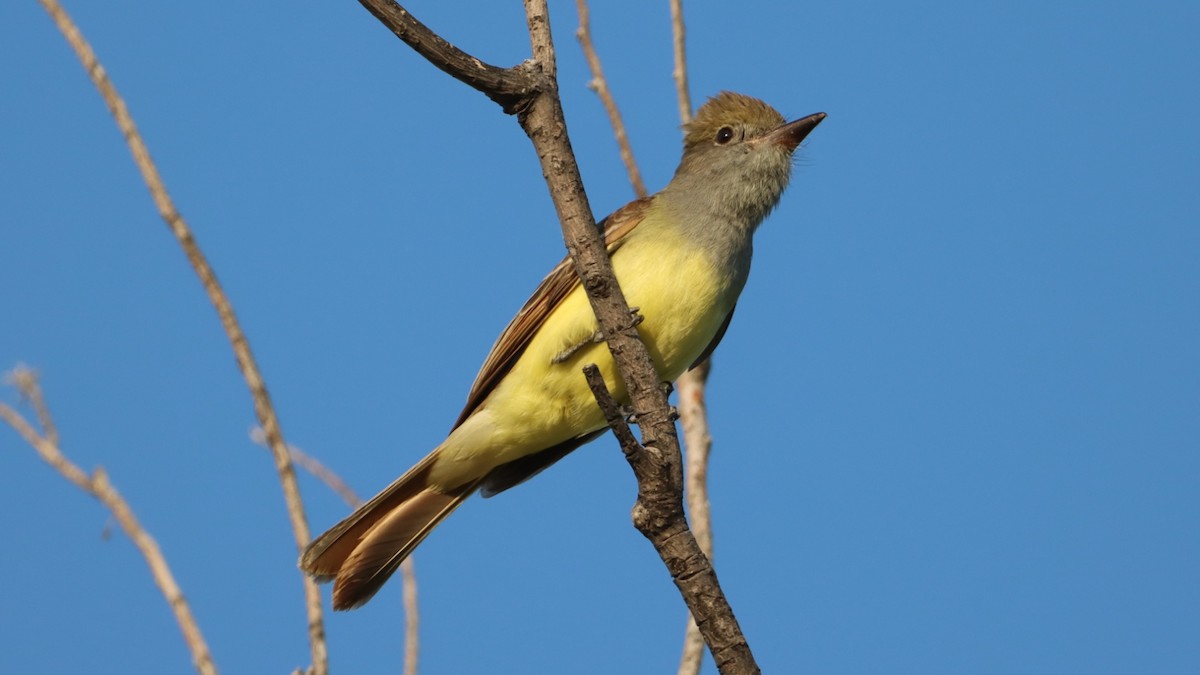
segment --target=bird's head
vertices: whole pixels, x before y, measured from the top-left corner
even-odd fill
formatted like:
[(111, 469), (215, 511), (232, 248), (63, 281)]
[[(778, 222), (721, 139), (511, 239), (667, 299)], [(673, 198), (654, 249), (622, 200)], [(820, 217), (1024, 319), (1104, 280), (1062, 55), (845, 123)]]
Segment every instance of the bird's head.
[(681, 163), (667, 190), (696, 204), (709, 203), (713, 209), (724, 212), (718, 216), (743, 221), (751, 228), (756, 227), (777, 203), (790, 179), (793, 153), (806, 136), (827, 116), (822, 112), (789, 122), (772, 107), (759, 99), (731, 92), (722, 92), (707, 101), (685, 127), (684, 149)]

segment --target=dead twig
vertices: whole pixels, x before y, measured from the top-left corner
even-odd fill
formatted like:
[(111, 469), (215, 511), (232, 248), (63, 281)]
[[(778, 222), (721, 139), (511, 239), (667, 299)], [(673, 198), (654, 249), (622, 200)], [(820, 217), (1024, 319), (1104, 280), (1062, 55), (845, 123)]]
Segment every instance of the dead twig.
[[(690, 523), (701, 550), (711, 561), (714, 552), (710, 504), (707, 489), (708, 466), (712, 442), (708, 424), (705, 400), (706, 380), (712, 364), (710, 358), (694, 369), (683, 374), (675, 383), (679, 404), (680, 423), (683, 431), (685, 449), (686, 500)], [(693, 618), (689, 613), (685, 630), (685, 636), (678, 675), (696, 675), (700, 672), (704, 650), (704, 640)]]
[[(228, 299), (186, 222), (177, 210), (125, 104), (89, 44), (57, 0), (39, 0), (70, 44), (112, 114), (130, 149), (161, 217), (179, 242), (215, 309), (230, 342), (238, 365), (251, 393), (257, 418), (264, 431), (273, 455), (298, 551), (308, 544), (310, 535), (296, 478), (283, 438), (281, 429), (264, 381)], [(316, 582), (305, 575), (301, 575), (305, 596), (313, 675), (327, 675), (328, 665), (320, 595)]]
[(577, 8), (579, 19), (579, 27), (575, 34), (580, 44), (593, 78), (588, 84), (589, 88), (597, 94), (609, 118), (618, 146), (621, 159), (624, 164), (636, 196), (639, 198), (647, 196), (647, 192), (632, 150), (620, 112), (608, 86), (599, 57), (592, 42), (590, 23), (590, 11), (586, 0), (577, 0)]
[(613, 432), (623, 450), (628, 454), (632, 452), (640, 452), (639, 444), (621, 411), (619, 406), (613, 398), (598, 367), (593, 364), (585, 365), (583, 370), (587, 383), (604, 415), (607, 423)]
[(103, 468), (97, 467), (90, 476), (61, 452), (55, 427), (36, 375), (31, 369), (18, 365), (6, 378), (32, 405), (41, 427), (41, 434), (19, 413), (8, 405), (0, 403), (0, 417), (20, 435), (38, 454), (48, 464), (67, 480), (95, 498), (107, 508), (146, 561), (154, 580), (170, 607), (180, 628), (196, 669), (201, 675), (214, 675), (218, 672), (206, 642), (184, 595), (177, 583), (164, 556), (153, 537), (148, 534), (137, 519), (132, 509), (109, 480)]
[(682, 122), (686, 124), (691, 119), (692, 111), (690, 100), (686, 62), (686, 34), (683, 17), (682, 0), (669, 0), (672, 27), (674, 64), (673, 77), (675, 82), (680, 116)]

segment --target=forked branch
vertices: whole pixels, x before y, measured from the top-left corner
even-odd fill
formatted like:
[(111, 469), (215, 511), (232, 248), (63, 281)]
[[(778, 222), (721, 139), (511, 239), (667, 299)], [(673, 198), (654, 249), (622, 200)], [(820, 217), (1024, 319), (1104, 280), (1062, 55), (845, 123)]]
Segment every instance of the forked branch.
[(208, 647), (188, 603), (155, 539), (145, 531), (129, 505), (111, 483), (102, 468), (96, 468), (90, 475), (67, 458), (61, 451), (57, 432), (35, 373), (27, 368), (19, 366), (6, 376), (8, 380), (33, 407), (41, 428), (40, 432), (12, 407), (0, 402), (0, 417), (20, 435), (38, 454), (48, 464), (75, 486), (94, 497), (106, 507), (146, 561), (154, 581), (167, 601), (191, 653), (194, 666), (201, 675), (215, 675), (217, 670)]

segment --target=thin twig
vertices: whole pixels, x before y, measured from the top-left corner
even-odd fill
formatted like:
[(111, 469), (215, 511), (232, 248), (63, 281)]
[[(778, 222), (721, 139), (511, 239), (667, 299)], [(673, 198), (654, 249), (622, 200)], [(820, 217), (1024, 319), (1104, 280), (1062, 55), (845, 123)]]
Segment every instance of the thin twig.
[(29, 401), (34, 410), (45, 437), (51, 444), (58, 446), (59, 438), (57, 429), (43, 397), (42, 391), (38, 383), (37, 372), (19, 363), (14, 369), (5, 375), (6, 383), (13, 385), (25, 399)]
[[(412, 555), (401, 562), (402, 582), (402, 600), (405, 611), (405, 675), (418, 675), (419, 640), (419, 610), (415, 570)], [(288, 444), (288, 450), (294, 464), (307, 471), (327, 486), (352, 508), (357, 508), (365, 502), (338, 474), (318, 460), (294, 445)], [(266, 447), (265, 435), (260, 427), (253, 427), (250, 432), (250, 437), (253, 442)]]
[(63, 455), (56, 440), (50, 439), (53, 422), (34, 371), (19, 366), (9, 374), (8, 380), (34, 405), (42, 430), (41, 435), (18, 411), (0, 402), (0, 417), (22, 436), (27, 443), (34, 448), (43, 460), (69, 481), (101, 502), (112, 514), (123, 530), (145, 559), (154, 580), (170, 607), (191, 653), (194, 666), (201, 675), (215, 675), (217, 670), (208, 647), (186, 599), (175, 580), (168, 564), (156, 542), (143, 528), (129, 505), (110, 482), (104, 469), (97, 467), (91, 476)]
[[(683, 432), (685, 449), (686, 500), (690, 523), (700, 548), (709, 559), (713, 559), (713, 540), (710, 504), (707, 491), (708, 465), (712, 441), (708, 425), (705, 398), (706, 381), (711, 365), (711, 357), (694, 369), (683, 374), (676, 382), (679, 405), (680, 423)], [(689, 613), (678, 675), (696, 675), (700, 672), (705, 643), (693, 617)]]
[(510, 114), (519, 114), (536, 93), (537, 80), (521, 66), (506, 69), (489, 64), (461, 50), (428, 28), (394, 0), (358, 0), (361, 4), (400, 39), (435, 66), (457, 79), (488, 96)]
[[(293, 463), (317, 478), (354, 509), (364, 503), (360, 496), (338, 475), (317, 459), (309, 455), (296, 446), (289, 443), (287, 449)], [(269, 449), (264, 431), (260, 426), (255, 426), (250, 431), (249, 435), (252, 442)]]
[(577, 8), (579, 19), (579, 27), (575, 33), (580, 44), (593, 78), (588, 84), (589, 88), (597, 94), (609, 118), (618, 146), (621, 159), (624, 164), (634, 191), (638, 198), (645, 197), (647, 192), (632, 150), (620, 112), (608, 86), (601, 62), (592, 42), (590, 23), (590, 11), (586, 0), (577, 0)]
[[(229, 301), (187, 224), (174, 205), (126, 106), (90, 46), (57, 0), (39, 0), (68, 41), (105, 102), (126, 140), (160, 215), (179, 242), (217, 312), (232, 347), (239, 367), (252, 395), (256, 416), (267, 437), (281, 485), (298, 550), (309, 544), (310, 534), (296, 478), (266, 386)], [(320, 593), (315, 580), (301, 574), (305, 596), (313, 675), (326, 675), (328, 668)]]
[[(711, 365), (711, 357), (706, 362), (682, 375), (675, 383), (680, 403), (680, 423), (683, 431), (686, 463), (686, 498), (690, 521), (700, 547), (711, 561), (714, 554), (710, 504), (707, 489), (707, 474), (712, 441), (709, 431), (705, 395), (706, 384)], [(681, 124), (686, 125), (692, 119), (686, 52), (686, 32), (683, 14), (682, 0), (669, 0), (672, 28), (674, 63), (673, 78), (675, 82)], [(697, 675), (701, 671), (704, 641), (694, 618), (689, 613), (678, 675)]]
[(639, 452), (643, 450), (631, 430), (619, 406), (613, 398), (598, 367), (593, 364), (587, 364), (583, 370), (587, 383), (604, 415), (607, 423), (612, 430), (623, 450), (628, 454)]
[(417, 675), (418, 669), (420, 645), (419, 636), (419, 618), (418, 590), (415, 572), (415, 563), (411, 555), (401, 563), (402, 587), (402, 600), (405, 613), (405, 647), (404, 670), (405, 675)]
[(676, 84), (677, 97), (681, 121), (686, 124), (691, 119), (692, 111), (690, 100), (686, 62), (686, 34), (683, 17), (682, 0), (669, 0), (672, 29), (674, 63), (673, 78)]
[(290, 443), (288, 446), (293, 462), (316, 477), (325, 484), (354, 509), (362, 505), (363, 501), (354, 490), (335, 473), (318, 460), (308, 455)]

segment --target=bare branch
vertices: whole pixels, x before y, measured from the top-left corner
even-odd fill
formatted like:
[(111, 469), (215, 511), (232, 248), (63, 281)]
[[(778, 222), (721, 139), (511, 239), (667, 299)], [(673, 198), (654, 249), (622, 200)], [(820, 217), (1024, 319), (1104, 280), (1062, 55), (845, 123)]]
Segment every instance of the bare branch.
[(643, 451), (616, 402), (613, 398), (597, 366), (593, 364), (588, 364), (583, 369), (586, 380), (599, 406), (604, 414), (606, 421), (623, 450), (628, 455)]
[(420, 644), (419, 637), (419, 616), (418, 591), (413, 557), (409, 556), (401, 563), (402, 585), (402, 596), (405, 615), (405, 646), (404, 675), (417, 675), (418, 669)]
[(620, 112), (610, 91), (603, 71), (601, 62), (592, 42), (590, 24), (590, 11), (586, 0), (577, 0), (577, 9), (580, 23), (576, 36), (587, 61), (593, 77), (588, 86), (598, 95), (609, 118), (619, 149), (620, 156), (624, 164), (636, 196), (640, 198), (646, 196), (647, 192), (632, 150)]
[[(299, 466), (317, 478), (353, 508), (360, 506), (363, 502), (359, 495), (337, 474), (315, 458), (307, 454), (295, 445), (289, 443), (286, 448), (294, 464)], [(250, 440), (255, 443), (269, 449), (264, 431), (258, 425), (250, 430)]]
[(43, 398), (36, 371), (22, 364), (18, 364), (14, 369), (5, 375), (5, 381), (16, 388), (23, 398), (29, 401), (35, 412), (46, 439), (56, 447), (59, 443), (58, 431)]
[(538, 83), (532, 72), (523, 67), (503, 68), (489, 64), (459, 49), (429, 29), (402, 6), (391, 0), (359, 0), (359, 2), (394, 34), (436, 67), (484, 94), (497, 103), (509, 114), (518, 114), (536, 93)]
[(17, 411), (0, 402), (0, 417), (24, 438), (43, 460), (69, 481), (101, 502), (111, 513), (145, 559), (154, 580), (170, 607), (191, 653), (194, 666), (201, 675), (215, 675), (217, 670), (208, 647), (186, 599), (175, 580), (168, 564), (156, 542), (143, 528), (129, 505), (110, 482), (104, 470), (98, 467), (90, 476), (61, 453), (57, 440), (51, 440), (50, 431), (54, 426), (35, 373), (27, 368), (19, 366), (7, 377), (34, 406), (42, 428), (41, 435)]
[(691, 119), (692, 111), (690, 100), (686, 62), (686, 34), (683, 17), (682, 0), (669, 0), (672, 28), (674, 63), (673, 77), (676, 84), (677, 96), (681, 121), (686, 124)]
[(353, 508), (360, 506), (363, 502), (356, 492), (335, 473), (318, 460), (306, 454), (298, 448), (289, 444), (289, 449), (293, 462), (323, 482), (349, 505)]
[[(712, 441), (709, 431), (705, 401), (706, 380), (711, 366), (711, 358), (696, 368), (683, 374), (675, 383), (679, 402), (680, 423), (683, 430), (685, 450), (686, 499), (690, 522), (700, 548), (709, 559), (713, 559), (713, 541), (710, 506), (707, 490), (708, 465)], [(693, 618), (689, 615), (685, 632), (685, 638), (678, 675), (698, 675), (701, 669), (704, 646), (704, 641)]]
[[(263, 379), (229, 301), (187, 224), (174, 205), (126, 106), (90, 46), (57, 0), (39, 0), (68, 41), (105, 102), (126, 140), (160, 215), (177, 239), (201, 282), (222, 323), (243, 376), (251, 392), (258, 421), (264, 430), (273, 455), (298, 549), (302, 549), (309, 542), (310, 534), (293, 468), (283, 440), (281, 428)], [(316, 582), (306, 575), (302, 575), (306, 604), (313, 672), (317, 675), (325, 675), (328, 669), (321, 600)]]

